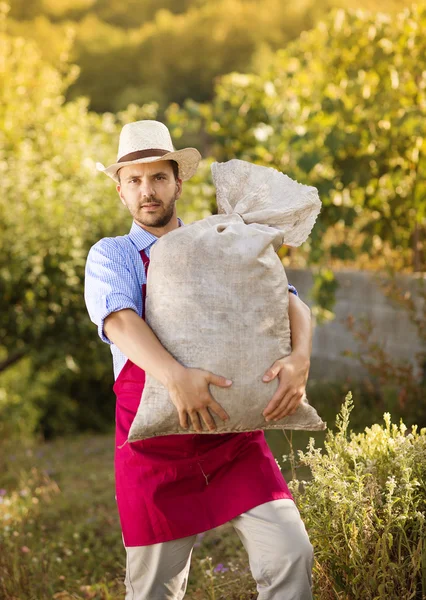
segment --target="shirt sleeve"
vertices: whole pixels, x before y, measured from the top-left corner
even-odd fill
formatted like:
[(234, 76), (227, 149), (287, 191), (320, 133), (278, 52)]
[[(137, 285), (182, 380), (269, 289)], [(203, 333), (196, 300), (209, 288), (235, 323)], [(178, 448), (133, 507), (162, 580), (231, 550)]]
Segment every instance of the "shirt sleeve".
[(92, 247), (87, 258), (85, 273), (85, 300), (90, 319), (97, 325), (100, 338), (106, 343), (112, 344), (106, 336), (103, 329), (105, 320), (108, 315), (114, 312), (125, 309), (132, 309), (139, 315), (138, 298), (142, 294), (135, 276), (131, 272), (124, 255), (113, 238), (104, 238)]
[(288, 285), (288, 291), (292, 293), (297, 296), (299, 296), (299, 295), (296, 288), (293, 285), (289, 284)]

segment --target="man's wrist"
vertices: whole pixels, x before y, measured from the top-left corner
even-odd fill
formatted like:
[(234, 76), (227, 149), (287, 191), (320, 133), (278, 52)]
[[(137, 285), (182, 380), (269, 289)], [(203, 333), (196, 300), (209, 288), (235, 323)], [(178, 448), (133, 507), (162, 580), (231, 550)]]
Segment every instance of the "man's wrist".
[(309, 349), (297, 348), (292, 350), (291, 355), (291, 356), (299, 361), (307, 367), (311, 366), (310, 365), (310, 356), (311, 354)]
[(173, 361), (175, 362), (166, 369), (164, 374), (164, 378), (162, 382), (164, 386), (168, 388), (174, 386), (175, 382), (181, 378), (187, 369), (177, 361)]

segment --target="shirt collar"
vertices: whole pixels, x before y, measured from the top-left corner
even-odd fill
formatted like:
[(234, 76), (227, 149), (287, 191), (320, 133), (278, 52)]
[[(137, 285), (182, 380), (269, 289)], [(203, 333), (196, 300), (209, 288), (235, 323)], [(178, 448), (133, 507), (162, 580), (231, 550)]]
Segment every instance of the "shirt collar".
[[(145, 230), (137, 224), (133, 222), (130, 232), (128, 234), (131, 240), (135, 245), (138, 251), (144, 250), (150, 246), (156, 241), (158, 240), (158, 237)], [(178, 218), (179, 226), (183, 226), (183, 223), (180, 218)]]

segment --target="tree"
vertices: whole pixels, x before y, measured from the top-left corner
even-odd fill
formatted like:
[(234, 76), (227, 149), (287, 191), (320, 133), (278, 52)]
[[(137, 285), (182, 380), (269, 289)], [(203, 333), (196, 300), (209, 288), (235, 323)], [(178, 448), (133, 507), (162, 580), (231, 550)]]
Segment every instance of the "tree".
[(218, 82), (212, 102), (202, 104), (187, 100), (183, 108), (172, 105), (167, 114), (176, 136), (189, 126), (192, 135), (203, 134), (206, 150), (219, 161), (236, 157), (275, 167), (304, 183), (316, 185), (323, 203), (323, 209), (309, 242), (303, 246), (308, 264), (323, 266), (316, 287), (316, 296), (324, 303), (333, 285), (332, 265), (354, 263), (371, 268), (424, 269), (424, 247), (420, 241), (425, 229), (426, 185), (426, 42), (422, 32), (426, 25), (426, 7), (419, 4), (395, 16), (339, 10), (274, 56), (267, 67), (257, 74), (228, 74)]
[[(0, 403), (4, 417), (0, 418), (0, 438), (12, 420), (18, 430), (38, 428), (46, 435), (88, 427), (102, 429), (113, 424), (114, 404), (111, 356), (108, 347), (97, 339), (96, 328), (89, 320), (83, 297), (85, 261), (90, 247), (102, 237), (128, 233), (132, 220), (118, 198), (113, 181), (95, 170), (95, 162), (114, 163), (119, 132), (123, 123), (144, 118), (156, 118), (158, 107), (152, 104), (141, 107), (131, 106), (123, 113), (99, 115), (89, 111), (87, 98), (66, 103), (65, 93), (79, 71), (68, 62), (71, 40), (66, 38), (62, 41), (61, 58), (56, 67), (44, 60), (36, 43), (8, 34), (9, 22), (3, 12), (0, 39), (2, 58), (0, 65), (0, 169), (2, 181), (2, 194), (0, 198), (0, 220), (2, 233), (0, 240)], [(181, 201), (181, 216), (188, 221), (209, 213), (211, 190), (203, 181), (201, 168), (190, 194), (185, 193)]]
[[(89, 321), (83, 298), (83, 285), (85, 261), (90, 246), (103, 236), (125, 233), (130, 228), (130, 219), (120, 207), (112, 182), (95, 170), (95, 160), (113, 160), (120, 126), (124, 121), (156, 115), (156, 107), (134, 108), (118, 116), (90, 114), (85, 98), (66, 104), (64, 95), (69, 84), (76, 77), (76, 69), (68, 64), (66, 54), (69, 49), (65, 39), (61, 67), (56, 69), (43, 60), (35, 43), (7, 34), (7, 22), (4, 13), (0, 41), (2, 56), (0, 67), (0, 164), (2, 187), (0, 202), (1, 239), (0, 243), (0, 371), (14, 368), (15, 378), (28, 377), (27, 391), (20, 398), (23, 404), (33, 401), (38, 403), (45, 431), (68, 429), (82, 424), (100, 427), (113, 420), (113, 399), (108, 392), (113, 378), (108, 348), (96, 340), (96, 329)], [(2, 390), (3, 397), (14, 397), (14, 385), (9, 376)]]
[(199, 101), (211, 100), (215, 77), (233, 70), (249, 71), (261, 48), (277, 49), (296, 37), (303, 29), (310, 28), (335, 0), (308, 1), (302, 4), (284, 3), (280, 0), (265, 0), (260, 12), (258, 2), (243, 0), (223, 0), (213, 2), (208, 0), (154, 1), (77, 0), (79, 2), (45, 0), (42, 5), (30, 9), (19, 1), (15, 0), (12, 14), (15, 18), (12, 32), (36, 40), (43, 52), (43, 56), (56, 65), (58, 57), (57, 44), (66, 28), (72, 26), (76, 36), (71, 59), (81, 68), (81, 75), (68, 90), (67, 99), (74, 99), (82, 95), (90, 97), (90, 107), (98, 112), (124, 110), (129, 103), (145, 104), (154, 101), (164, 110), (170, 102), (182, 102), (189, 97)]

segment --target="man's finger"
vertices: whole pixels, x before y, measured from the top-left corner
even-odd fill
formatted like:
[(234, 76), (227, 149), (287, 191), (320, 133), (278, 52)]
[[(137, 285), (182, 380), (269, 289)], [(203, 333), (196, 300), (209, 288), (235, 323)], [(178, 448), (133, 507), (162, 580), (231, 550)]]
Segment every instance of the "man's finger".
[(199, 433), (202, 432), (202, 428), (199, 417), (198, 412), (194, 410), (191, 410), (187, 412), (189, 412), (189, 416), (191, 420), (192, 425), (195, 431)]
[(265, 373), (263, 377), (263, 382), (268, 382), (273, 380), (279, 373), (281, 369), (281, 364), (277, 360)]
[(209, 431), (213, 431), (216, 430), (216, 425), (207, 407), (206, 409), (202, 409), (198, 412), (204, 421)]
[(295, 402), (289, 407), (289, 410), (288, 415), (292, 415), (295, 414), (300, 404), (300, 400), (299, 400)]
[(188, 430), (188, 416), (185, 410), (181, 410), (183, 411), (179, 411), (179, 422), (181, 427), (186, 430), (187, 428)]
[(224, 377), (211, 373), (209, 373), (207, 379), (209, 383), (219, 387), (230, 387), (232, 384), (232, 380), (230, 380)]
[(280, 414), (286, 415), (287, 413), (288, 406), (290, 402), (295, 395), (294, 390), (287, 390), (285, 394), (283, 395), (280, 403), (276, 409), (269, 414), (269, 420), (276, 420)]
[(210, 411), (211, 411), (217, 415), (222, 421), (226, 421), (229, 420), (229, 416), (225, 410), (223, 409), (221, 405), (212, 398), (212, 402), (209, 406)]
[(281, 383), (278, 387), (272, 398), (263, 412), (263, 417), (270, 419), (272, 413), (277, 409), (288, 390), (286, 383)]
[(297, 408), (300, 402), (301, 396), (299, 392), (288, 399), (284, 399), (278, 410), (275, 411), (273, 415), (271, 415), (271, 419), (275, 421), (279, 420), (293, 413)]

